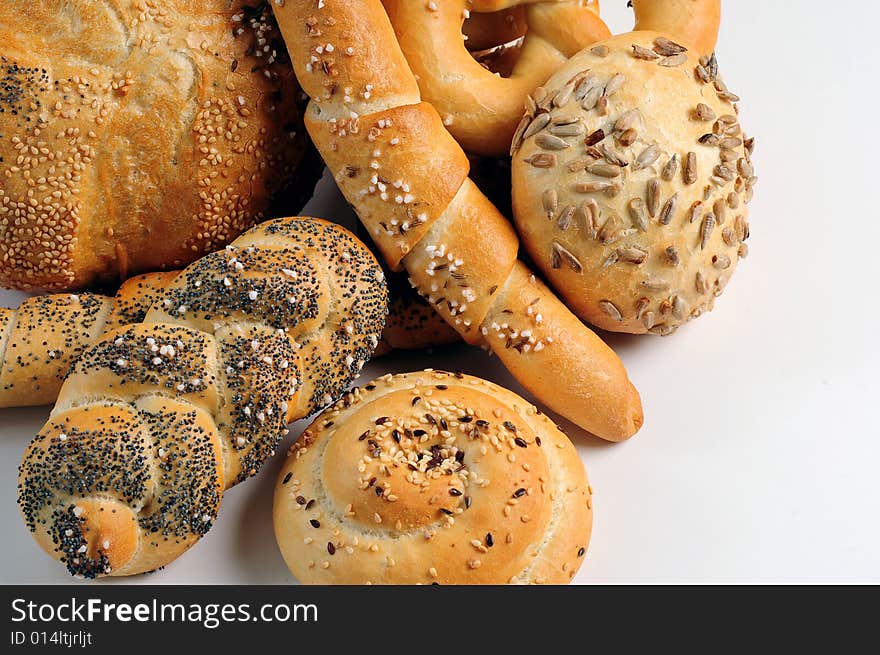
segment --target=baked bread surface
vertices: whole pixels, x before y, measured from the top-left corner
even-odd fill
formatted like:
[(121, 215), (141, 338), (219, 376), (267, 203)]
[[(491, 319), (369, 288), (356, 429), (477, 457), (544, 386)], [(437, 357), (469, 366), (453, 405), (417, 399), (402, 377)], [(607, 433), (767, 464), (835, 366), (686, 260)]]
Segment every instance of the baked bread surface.
[(267, 4), (237, 0), (117, 0), (3, 0), (0, 9), (0, 286), (28, 290), (69, 290), (143, 271), (180, 267), (232, 240), (284, 200), (307, 146), (299, 108), (301, 97), (285, 48)]
[(512, 392), (476, 377), (429, 370), (383, 377), (349, 393), (314, 421), (292, 448), (277, 480), (273, 515), (277, 541), (288, 567), (300, 582), (322, 584), (448, 584), (567, 583), (582, 564), (593, 522), (591, 494), (584, 468), (573, 445), (546, 415)]

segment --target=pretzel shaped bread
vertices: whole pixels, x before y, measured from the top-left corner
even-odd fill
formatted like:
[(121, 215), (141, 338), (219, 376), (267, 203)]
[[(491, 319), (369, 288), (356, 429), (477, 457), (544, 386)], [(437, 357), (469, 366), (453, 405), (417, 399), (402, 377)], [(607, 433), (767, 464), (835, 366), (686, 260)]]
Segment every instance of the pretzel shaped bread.
[[(522, 112), (522, 104), (527, 95), (545, 80), (569, 58), (590, 44), (610, 37), (611, 33), (598, 15), (598, 3), (591, 0), (446, 0), (426, 3), (422, 0), (383, 0), (403, 51), (417, 79), (424, 99), (437, 109), (449, 130), (468, 152), (496, 156), (505, 155)], [(520, 8), (526, 30), (519, 54), (508, 77), (502, 77), (485, 68), (472, 56), (462, 35), (462, 25), (471, 12), (492, 12)], [(512, 38), (519, 38), (518, 21), (514, 20)]]
[(391, 269), (406, 269), (414, 285), (467, 342), (488, 347), (501, 359), (514, 376), (541, 401), (595, 435), (611, 440), (627, 439), (642, 426), (641, 400), (616, 354), (585, 326), (517, 258), (519, 242), (512, 226), (468, 178), (468, 160), (432, 105), (421, 101), (418, 86), (396, 41), (391, 24), (379, 0), (287, 0), (274, 10), (301, 84), (312, 100), (307, 111), (306, 126), (338, 185), (370, 233)]

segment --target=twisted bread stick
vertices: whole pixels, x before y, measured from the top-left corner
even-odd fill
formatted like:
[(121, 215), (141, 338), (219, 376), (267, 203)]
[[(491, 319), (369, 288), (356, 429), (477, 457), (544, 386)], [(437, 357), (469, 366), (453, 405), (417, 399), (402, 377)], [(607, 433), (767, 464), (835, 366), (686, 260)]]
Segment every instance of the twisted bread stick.
[(364, 245), (338, 226), (318, 220), (282, 219), (256, 226), (226, 249), (199, 260), (174, 279), (165, 291), (163, 300), (148, 310), (145, 321), (105, 335), (73, 364), (48, 421), (25, 452), (19, 475), (19, 507), (37, 542), (73, 573), (87, 577), (137, 574), (169, 563), (199, 539), (212, 525), (224, 490), (256, 473), (274, 450), (289, 421), (306, 415), (340, 395), (376, 346), (387, 309), (386, 289), (380, 267)]
[(547, 405), (598, 436), (611, 440), (628, 439), (643, 423), (640, 399), (618, 357), (517, 260), (518, 241), (514, 229), (468, 178), (468, 161), (432, 106), (420, 101), (419, 91), (379, 0), (288, 0), (274, 9), (302, 87), (312, 98), (305, 125), (347, 199), (351, 203), (393, 269), (405, 268), (416, 286), (469, 343), (484, 345), (496, 353), (521, 383)]

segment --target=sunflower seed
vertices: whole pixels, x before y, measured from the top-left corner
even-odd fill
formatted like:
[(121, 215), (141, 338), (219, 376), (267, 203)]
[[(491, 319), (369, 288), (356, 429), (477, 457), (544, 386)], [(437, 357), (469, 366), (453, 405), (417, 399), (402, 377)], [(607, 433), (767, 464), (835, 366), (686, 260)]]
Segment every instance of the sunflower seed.
[(719, 154), (720, 158), (723, 163), (732, 163), (737, 161), (740, 156), (738, 152), (734, 150), (726, 149), (720, 149)]
[(736, 218), (734, 222), (734, 227), (737, 237), (739, 241), (745, 241), (748, 237), (748, 228), (743, 216), (739, 214)]
[(655, 316), (654, 312), (647, 311), (643, 314), (641, 319), (643, 325), (646, 330), (650, 331), (653, 327), (655, 323)]
[(601, 142), (605, 138), (605, 134), (602, 129), (598, 129), (585, 138), (585, 142), (586, 146), (593, 146)]
[(624, 132), (634, 127), (638, 121), (641, 113), (637, 109), (633, 109), (626, 112), (617, 119), (614, 126), (614, 130), (618, 132)]
[(646, 200), (648, 212), (652, 218), (656, 216), (660, 203), (660, 180), (657, 178), (651, 178), (647, 185), (647, 195)]
[(599, 98), (596, 104), (596, 112), (601, 116), (606, 116), (608, 112), (608, 97), (603, 96)]
[(745, 243), (741, 243), (738, 249), (738, 255), (741, 259), (745, 259), (749, 253), (749, 246)]
[(740, 196), (735, 192), (731, 192), (727, 198), (727, 203), (729, 208), (735, 210), (739, 208), (740, 204)]
[(544, 191), (542, 197), (542, 205), (544, 210), (547, 215), (548, 219), (552, 219), (558, 207), (558, 195), (556, 190), (551, 188)]
[(524, 131), (523, 136), (523, 140), (527, 139), (537, 134), (549, 124), (551, 118), (549, 113), (544, 112), (537, 114)]
[(598, 204), (594, 199), (590, 198), (582, 202), (580, 209), (585, 225), (585, 230), (590, 238), (596, 238), (598, 229), (598, 224), (600, 212)]
[(622, 88), (626, 80), (625, 76), (623, 74), (617, 73), (610, 79), (605, 88), (604, 95), (606, 97), (611, 97)]
[(582, 109), (589, 111), (593, 110), (597, 105), (602, 96), (602, 88), (598, 86), (588, 90), (581, 102)]
[(658, 63), (659, 66), (670, 67), (676, 67), (681, 65), (687, 62), (687, 54), (675, 54), (661, 59)]
[(744, 139), (744, 147), (746, 151), (749, 155), (753, 154), (755, 143), (754, 137)]
[(713, 109), (707, 105), (703, 103), (699, 103), (696, 108), (694, 115), (698, 120), (707, 122), (715, 120), (716, 115)]
[(659, 221), (661, 225), (668, 225), (674, 216), (675, 211), (678, 199), (678, 191), (665, 202), (660, 212)]
[(557, 220), (557, 227), (563, 232), (568, 230), (571, 224), (575, 211), (575, 207), (571, 205), (568, 205), (563, 208)]
[(535, 143), (540, 147), (549, 150), (563, 150), (572, 146), (564, 140), (551, 134), (542, 133), (535, 136)]
[(726, 212), (727, 208), (726, 201), (722, 198), (717, 199), (713, 206), (713, 213), (715, 214), (716, 220), (718, 225), (724, 225), (726, 221)]
[(655, 145), (649, 146), (639, 154), (634, 164), (634, 169), (642, 169), (652, 165), (660, 156), (660, 149)]
[(575, 191), (579, 193), (592, 193), (608, 191), (613, 185), (611, 182), (601, 181), (589, 181), (591, 182), (579, 183), (574, 186)]
[(649, 330), (650, 333), (656, 335), (665, 337), (670, 335), (674, 333), (677, 328), (671, 325), (662, 324), (654, 327)]
[(623, 318), (621, 312), (612, 302), (607, 300), (602, 300), (599, 304), (600, 309), (608, 316), (614, 320), (618, 322), (622, 322)]
[(584, 126), (580, 123), (571, 123), (563, 125), (554, 125), (550, 127), (550, 133), (556, 136), (564, 137), (579, 136), (585, 132)]
[(593, 164), (587, 167), (587, 171), (598, 176), (608, 178), (614, 178), (620, 176), (622, 172), (621, 167), (613, 164), (606, 164), (596, 163), (598, 164)]
[(736, 176), (735, 171), (723, 164), (715, 167), (713, 171), (716, 176), (721, 178), (727, 181), (733, 181)]
[(668, 56), (680, 54), (688, 52), (687, 48), (664, 37), (658, 37), (654, 42), (654, 48), (657, 53), (661, 55)]
[(705, 84), (711, 83), (712, 79), (709, 73), (705, 67), (701, 63), (695, 67), (695, 73), (698, 79)]
[(683, 319), (687, 311), (687, 304), (685, 300), (679, 295), (675, 295), (672, 300), (672, 312), (674, 317), (679, 320)]
[(617, 141), (620, 145), (624, 147), (628, 147), (632, 145), (637, 140), (638, 136), (638, 132), (633, 128), (627, 130), (618, 136), (617, 137)]
[(606, 57), (610, 51), (607, 45), (598, 45), (591, 48), (591, 53), (599, 57)]
[(632, 198), (628, 204), (628, 208), (633, 225), (643, 232), (647, 232), (648, 226), (648, 216), (645, 207), (645, 202), (640, 198)]
[(561, 268), (563, 262), (571, 268), (575, 273), (581, 273), (583, 268), (579, 260), (568, 250), (556, 241), (553, 241), (552, 245), (551, 260), (551, 266), (555, 269)]
[(723, 130), (723, 134), (727, 136), (737, 136), (741, 134), (742, 130), (740, 124), (734, 124), (730, 125)]
[(745, 178), (750, 178), (754, 176), (754, 169), (751, 163), (745, 158), (740, 158), (737, 164), (738, 170), (741, 176)]
[(598, 77), (593, 74), (588, 74), (579, 82), (575, 90), (574, 95), (578, 101), (582, 101), (590, 91), (600, 86)]
[(664, 166), (661, 172), (661, 177), (666, 181), (672, 181), (678, 169), (678, 154), (673, 154), (672, 156)]
[(650, 278), (641, 282), (643, 287), (651, 291), (663, 291), (668, 289), (670, 285), (668, 281), (661, 278)]
[(688, 223), (694, 223), (699, 216), (702, 206), (702, 202), (696, 200), (691, 206), (688, 213)]
[(725, 244), (731, 247), (737, 245), (737, 240), (736, 233), (734, 229), (728, 226), (723, 229), (722, 234), (722, 238)]
[(636, 246), (628, 246), (623, 248), (619, 248), (616, 252), (619, 260), (638, 265), (644, 263), (648, 255), (648, 252)]
[(521, 120), (516, 129), (511, 143), (510, 156), (514, 156), (516, 152), (519, 148), (523, 140), (525, 131), (533, 120), (526, 114)]
[(690, 185), (694, 184), (697, 179), (697, 162), (696, 153), (692, 152), (689, 152), (686, 157), (684, 169), (684, 180), (685, 184)]
[(556, 166), (557, 158), (555, 154), (549, 153), (537, 153), (523, 160), (528, 163), (537, 168), (550, 168)]
[(626, 167), (628, 164), (622, 156), (607, 145), (607, 143), (603, 143), (598, 146), (597, 149), (601, 154), (609, 163), (622, 167)]
[(704, 294), (708, 292), (708, 287), (704, 276), (701, 271), (697, 271), (695, 279), (695, 288), (698, 294)]
[(709, 56), (705, 56), (701, 57), (700, 62), (706, 69), (710, 76), (713, 80), (717, 77), (718, 73), (718, 65), (716, 56), (714, 52)]
[(721, 137), (715, 134), (707, 133), (698, 138), (698, 142), (703, 145), (712, 146), (718, 146), (721, 141)]
[(731, 266), (731, 262), (730, 258), (723, 254), (720, 254), (713, 256), (712, 261), (713, 265), (716, 269), (725, 270)]
[(638, 59), (647, 60), (653, 60), (657, 59), (661, 56), (652, 50), (643, 47), (636, 44), (632, 44), (633, 56)]
[(700, 230), (700, 248), (704, 250), (714, 230), (715, 224), (715, 218), (713, 214), (709, 213), (703, 219)]
[(668, 261), (672, 266), (677, 266), (680, 262), (680, 257), (677, 248), (674, 246), (670, 246), (665, 249), (665, 254)]
[(593, 159), (576, 159), (568, 162), (567, 167), (568, 171), (573, 173), (581, 171), (586, 169), (586, 167), (592, 163)]
[(552, 102), (553, 106), (559, 108), (568, 103), (572, 96), (574, 91), (574, 84), (569, 83), (560, 90), (554, 97)]
[(539, 110), (550, 111), (553, 101), (554, 95), (549, 92), (549, 90), (543, 87), (539, 87), (534, 94), (537, 101)]
[(742, 139), (734, 137), (727, 137), (729, 138), (722, 139), (720, 143), (720, 147), (727, 149), (734, 149), (742, 145), (743, 143)]
[(527, 116), (534, 116), (536, 112), (538, 107), (537, 103), (535, 99), (532, 95), (527, 95), (524, 105), (524, 109)]
[(545, 101), (548, 96), (548, 92), (546, 88), (542, 86), (536, 88), (531, 97), (532, 97), (537, 106), (539, 106)]

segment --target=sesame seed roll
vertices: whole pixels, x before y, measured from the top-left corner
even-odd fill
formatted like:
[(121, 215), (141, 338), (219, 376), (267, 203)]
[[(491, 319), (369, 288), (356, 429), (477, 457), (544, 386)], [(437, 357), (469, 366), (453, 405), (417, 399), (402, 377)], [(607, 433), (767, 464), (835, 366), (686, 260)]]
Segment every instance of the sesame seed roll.
[(292, 218), (274, 220), (254, 227), (225, 249), (195, 262), (168, 285), (141, 322), (107, 333), (77, 359), (61, 388), (49, 420), (26, 450), (19, 473), (19, 505), (25, 521), (38, 543), (73, 574), (87, 577), (132, 575), (168, 564), (207, 532), (215, 520), (223, 491), (257, 473), (276, 447), (288, 423), (332, 402), (351, 383), (377, 344), (387, 310), (387, 292), (381, 268), (367, 248), (343, 228), (321, 220)]
[(469, 163), (460, 146), (445, 128), (435, 108), (420, 99), (418, 86), (396, 41), (393, 29), (379, 0), (287, 0), (273, 8), (302, 88), (312, 98), (306, 113), (306, 127), (339, 186), (393, 270), (406, 270), (413, 284), (465, 341), (490, 348), (524, 386), (549, 406), (600, 437), (618, 441), (632, 436), (644, 422), (640, 398), (617, 355), (582, 323), (517, 258), (519, 243), (514, 229), (468, 177)]
[(512, 392), (475, 377), (429, 370), (410, 374), (386, 375), (348, 394), (317, 418), (290, 450), (276, 483), (273, 516), (277, 541), (288, 566), (299, 582), (317, 584), (558, 584), (568, 582), (579, 569), (589, 543), (592, 521), (592, 491), (574, 446), (546, 415)]
[(179, 268), (225, 244), (267, 216), (298, 211), (321, 169), (303, 170), (298, 165), (309, 150), (301, 116), (302, 97), (268, 3), (251, 0), (121, 0), (117, 2), (63, 2), (59, 0), (4, 0), (0, 5), (0, 247), (0, 286), (28, 290), (74, 290), (98, 281), (114, 281), (142, 271)]

